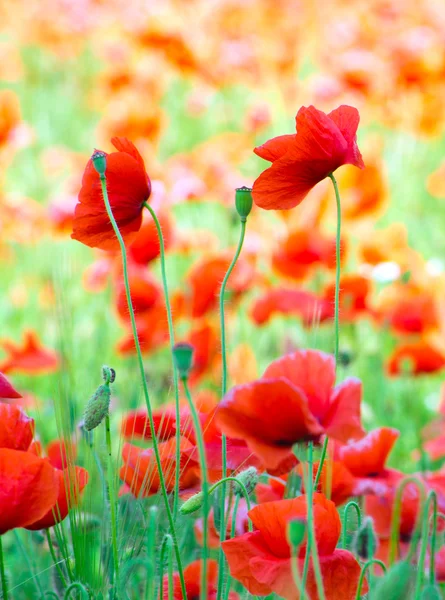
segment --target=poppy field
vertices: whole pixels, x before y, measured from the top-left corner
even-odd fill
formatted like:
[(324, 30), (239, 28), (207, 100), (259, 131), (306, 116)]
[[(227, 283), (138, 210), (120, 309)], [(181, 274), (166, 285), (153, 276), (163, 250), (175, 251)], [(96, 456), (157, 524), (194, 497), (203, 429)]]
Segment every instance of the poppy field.
[(243, 0), (98, 0), (0, 1), (0, 571), (1, 600), (361, 600), (431, 600), (445, 598), (445, 9), (442, 0)]

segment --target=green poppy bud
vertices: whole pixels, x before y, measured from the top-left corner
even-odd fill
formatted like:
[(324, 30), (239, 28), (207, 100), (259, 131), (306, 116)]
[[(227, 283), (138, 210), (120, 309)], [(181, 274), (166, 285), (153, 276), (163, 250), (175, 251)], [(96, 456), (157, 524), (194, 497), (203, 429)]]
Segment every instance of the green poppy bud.
[(179, 509), (179, 512), (184, 515), (193, 513), (200, 509), (202, 505), (203, 501), (203, 496), (204, 498), (203, 492), (199, 492), (186, 500)]
[(304, 520), (300, 519), (293, 519), (288, 522), (287, 527), (287, 537), (290, 544), (294, 549), (300, 546), (304, 540), (306, 533), (306, 524)]
[(186, 342), (181, 343), (177, 343), (173, 348), (173, 356), (175, 364), (181, 379), (188, 378), (189, 373), (192, 367), (194, 349), (192, 345)]
[(87, 404), (84, 415), (84, 428), (89, 431), (98, 427), (103, 420), (108, 414), (111, 394), (109, 384), (103, 384), (98, 387), (96, 391), (90, 399)]
[(420, 600), (440, 600), (443, 598), (442, 597), (439, 590), (437, 586), (432, 584), (428, 584), (422, 591), (420, 598)]
[[(246, 489), (249, 495), (253, 492), (258, 482), (258, 473), (256, 467), (249, 467), (236, 475), (236, 479), (242, 483)], [(238, 485), (234, 484), (234, 494), (241, 496), (243, 492), (242, 488)]]
[(242, 221), (246, 220), (251, 211), (253, 203), (252, 196), (252, 189), (244, 186), (235, 190), (235, 203), (236, 209)]
[(91, 158), (94, 167), (97, 173), (102, 177), (105, 173), (107, 164), (106, 157), (106, 153), (103, 152), (99, 150), (95, 150)]
[(355, 555), (365, 561), (373, 558), (377, 547), (377, 540), (373, 525), (373, 521), (370, 517), (366, 517), (356, 532), (352, 541), (352, 549)]
[(115, 381), (116, 373), (114, 369), (105, 365), (102, 368), (102, 376), (105, 383), (110, 384), (108, 383), (112, 383)]
[(394, 564), (378, 582), (369, 594), (369, 600), (404, 600), (409, 597), (408, 592), (413, 572), (413, 569), (409, 562), (405, 560), (398, 563)]

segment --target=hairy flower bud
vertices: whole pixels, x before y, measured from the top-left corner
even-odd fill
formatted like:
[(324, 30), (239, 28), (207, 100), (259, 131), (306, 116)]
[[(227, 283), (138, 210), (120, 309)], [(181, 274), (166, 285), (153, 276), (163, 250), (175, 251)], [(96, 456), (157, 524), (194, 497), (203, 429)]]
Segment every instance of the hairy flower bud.
[(252, 208), (253, 203), (252, 194), (252, 189), (244, 186), (235, 190), (235, 203), (236, 209), (241, 219), (245, 221), (247, 217), (250, 213)]
[(99, 150), (95, 150), (91, 158), (94, 167), (97, 173), (101, 176), (105, 174), (107, 163), (106, 158), (106, 154), (103, 152)]
[[(252, 466), (242, 471), (236, 475), (236, 479), (242, 483), (246, 489), (249, 495), (253, 492), (258, 482), (258, 473), (256, 468)], [(234, 494), (239, 496), (243, 495), (243, 491), (241, 486), (235, 484), (234, 489)]]
[(377, 540), (373, 525), (373, 520), (369, 517), (365, 517), (361, 525), (356, 532), (352, 541), (352, 549), (355, 555), (364, 560), (369, 560), (374, 556), (377, 546)]
[(204, 496), (202, 491), (194, 495), (187, 500), (182, 505), (179, 509), (179, 512), (184, 515), (193, 513), (200, 509), (202, 505)]
[(88, 402), (84, 414), (84, 428), (89, 431), (98, 427), (103, 420), (108, 414), (111, 394), (109, 384), (107, 383), (99, 386)]

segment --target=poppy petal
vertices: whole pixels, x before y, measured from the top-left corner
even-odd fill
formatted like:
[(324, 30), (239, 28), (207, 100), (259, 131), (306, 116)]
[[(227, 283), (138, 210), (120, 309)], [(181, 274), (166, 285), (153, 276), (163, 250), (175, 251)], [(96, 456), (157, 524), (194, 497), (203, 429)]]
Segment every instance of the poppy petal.
[(286, 134), (271, 139), (254, 149), (254, 153), (260, 157), (268, 161), (273, 162), (285, 155), (289, 148), (296, 138), (295, 134)]
[(362, 438), (365, 434), (361, 424), (361, 410), (362, 384), (360, 380), (352, 377), (347, 379), (335, 388), (332, 395), (330, 408), (323, 423), (329, 436), (335, 439), (345, 443), (351, 439), (357, 439)]

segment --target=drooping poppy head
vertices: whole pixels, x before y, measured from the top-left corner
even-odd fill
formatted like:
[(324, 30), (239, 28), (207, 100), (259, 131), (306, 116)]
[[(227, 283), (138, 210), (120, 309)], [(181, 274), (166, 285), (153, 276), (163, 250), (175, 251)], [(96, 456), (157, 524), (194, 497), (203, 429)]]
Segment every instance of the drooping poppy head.
[(6, 399), (4, 400), (22, 398), (22, 395), (14, 388), (10, 382), (3, 373), (0, 372), (0, 399)]
[(296, 289), (275, 288), (265, 292), (254, 302), (251, 313), (252, 318), (256, 324), (261, 325), (267, 323), (275, 314), (292, 315), (300, 316), (304, 325), (309, 326), (323, 322), (333, 317), (333, 305), (309, 291)]
[[(112, 212), (124, 241), (128, 243), (134, 239), (141, 226), (143, 204), (149, 199), (151, 191), (151, 184), (142, 157), (131, 141), (121, 137), (114, 137), (111, 141), (117, 152), (106, 155), (106, 175), (108, 195)], [(76, 207), (74, 217), (72, 238), (88, 246), (105, 250), (119, 250), (119, 245), (105, 207), (99, 175), (90, 159), (86, 166), (79, 195), (79, 202)]]
[[(264, 596), (274, 592), (287, 600), (295, 600), (298, 595), (291, 568), (291, 550), (287, 536), (288, 522), (294, 519), (307, 520), (307, 496), (300, 496), (293, 499), (267, 503), (256, 506), (248, 514), (254, 526), (254, 531), (223, 542), (222, 547), (228, 562), (231, 575), (245, 586), (251, 594)], [(341, 530), (341, 522), (334, 503), (328, 500), (321, 494), (315, 493), (313, 499), (313, 514), (315, 537), (326, 598), (334, 600), (354, 600), (361, 569), (359, 564), (350, 552), (336, 549)], [(313, 570), (310, 566), (307, 581), (308, 598), (317, 598), (316, 584)], [(297, 557), (300, 573), (302, 572), (307, 544), (305, 540), (299, 547)]]
[(57, 499), (53, 506), (41, 517), (26, 526), (27, 529), (32, 530), (47, 529), (64, 520), (67, 516), (70, 510), (78, 503), (80, 496), (88, 482), (89, 475), (87, 470), (78, 466), (70, 467), (63, 470), (54, 469), (58, 480), (58, 494)]
[(22, 345), (6, 340), (0, 343), (7, 355), (0, 365), (0, 371), (7, 373), (14, 372), (28, 374), (33, 374), (48, 373), (56, 371), (59, 367), (60, 361), (56, 352), (45, 347), (41, 343), (35, 331), (26, 331), (24, 334), (24, 340)]
[(0, 535), (11, 529), (19, 527), (25, 527), (43, 517), (56, 503), (59, 491), (59, 479), (56, 471), (48, 461), (28, 452), (6, 448), (0, 448)]
[(29, 449), (34, 433), (34, 420), (26, 415), (22, 409), (15, 405), (0, 403), (0, 448), (6, 448), (25, 451)]
[(262, 173), (255, 181), (253, 187), (253, 199), (258, 206), (265, 209), (289, 209), (298, 205), (315, 185), (344, 164), (351, 164), (364, 169), (364, 164), (356, 140), (356, 134), (359, 122), (359, 113), (355, 108), (343, 105), (327, 115), (313, 106), (300, 108), (296, 117), (297, 134), (285, 135), (274, 138), (254, 150), (257, 155), (266, 160), (272, 162), (272, 166)]

